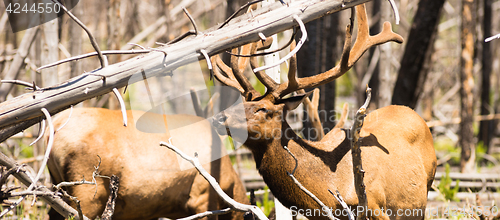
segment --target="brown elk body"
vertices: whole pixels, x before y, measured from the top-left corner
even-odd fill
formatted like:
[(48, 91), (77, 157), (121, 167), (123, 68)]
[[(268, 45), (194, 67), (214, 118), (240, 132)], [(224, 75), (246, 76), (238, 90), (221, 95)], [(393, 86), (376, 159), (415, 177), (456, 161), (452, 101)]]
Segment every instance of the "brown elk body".
[[(148, 133), (137, 130), (131, 115), (140, 115), (144, 112), (128, 111), (129, 126), (123, 127), (121, 112), (95, 108), (76, 108), (65, 127), (56, 133), (53, 147), (48, 165), (54, 185), (63, 181), (80, 181), (84, 178), (90, 182), (100, 157), (99, 174), (107, 176), (116, 175), (121, 179), (113, 219), (150, 219), (162, 217), (179, 218), (210, 210), (214, 210), (226, 207), (199, 172), (170, 150), (159, 145), (160, 141), (168, 141), (172, 136), (172, 143), (180, 149), (192, 156), (197, 151), (205, 169), (216, 178), (225, 192), (239, 202), (248, 203), (244, 187), (234, 169), (228, 156), (224, 156), (224, 148), (220, 138), (207, 121), (195, 116), (185, 115), (160, 115), (148, 113), (142, 122), (149, 128), (164, 128), (167, 121), (169, 133)], [(97, 185), (80, 185), (67, 188), (68, 192), (80, 200), (83, 214), (92, 219), (102, 214), (109, 194), (109, 179), (96, 177)], [(56, 128), (67, 121), (69, 111), (64, 111), (53, 121)], [(235, 212), (224, 216), (219, 216), (219, 219), (243, 219), (243, 213)], [(51, 219), (58, 217), (57, 213), (51, 213)]]
[[(329, 207), (333, 209), (336, 216), (343, 219), (348, 217), (335, 210), (342, 208), (336, 199), (328, 191), (338, 190), (348, 205), (354, 209), (354, 214), (362, 210), (356, 208), (358, 203), (355, 187), (350, 143), (344, 130), (336, 128), (329, 132), (319, 141), (315, 142), (302, 139), (293, 131), (284, 119), (287, 111), (295, 108), (306, 95), (299, 95), (288, 98), (282, 98), (291, 92), (306, 88), (311, 88), (333, 80), (346, 72), (370, 46), (392, 41), (402, 42), (402, 38), (390, 30), (390, 26), (387, 22), (382, 33), (375, 36), (369, 36), (366, 13), (363, 6), (357, 6), (358, 16), (358, 38), (350, 51), (350, 27), (348, 27), (343, 54), (339, 65), (328, 71), (311, 77), (296, 79), (295, 74), (296, 62), (295, 57), (291, 59), (288, 81), (282, 84), (275, 83), (262, 72), (254, 73), (268, 89), (265, 95), (256, 96), (255, 90), (246, 85), (244, 77), (239, 76), (237, 63), (244, 63), (246, 58), (233, 58), (230, 72), (217, 57), (212, 58), (212, 62), (217, 64), (225, 75), (216, 70), (214, 74), (228, 85), (239, 83), (237, 89), (241, 91), (247, 101), (234, 108), (230, 108), (214, 116), (212, 122), (219, 132), (227, 133), (231, 135), (230, 131), (247, 132), (249, 136), (239, 140), (252, 151), (259, 172), (275, 197), (286, 206), (292, 210), (292, 214), (301, 213), (312, 219), (327, 219), (327, 215), (315, 201), (298, 187), (288, 175), (296, 166), (295, 160), (284, 147), (286, 146), (297, 159), (297, 168), (294, 175), (302, 185), (314, 194)], [(362, 151), (363, 168), (366, 172), (364, 179), (368, 203), (367, 216), (374, 219), (423, 219), (427, 202), (427, 194), (433, 181), (436, 168), (436, 160), (431, 132), (422, 118), (411, 109), (401, 106), (389, 106), (374, 111), (367, 115), (360, 133), (360, 143)], [(255, 45), (245, 46), (241, 50), (255, 50)], [(238, 108), (245, 108), (245, 115), (241, 114)], [(255, 60), (251, 57), (250, 62), (255, 67)]]

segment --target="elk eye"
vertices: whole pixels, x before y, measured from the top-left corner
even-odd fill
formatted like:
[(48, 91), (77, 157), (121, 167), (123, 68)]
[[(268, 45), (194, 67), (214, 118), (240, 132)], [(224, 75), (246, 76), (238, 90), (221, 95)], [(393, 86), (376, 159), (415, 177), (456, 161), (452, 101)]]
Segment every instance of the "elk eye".
[(266, 113), (269, 111), (267, 109), (263, 108), (259, 108), (256, 112), (256, 113), (261, 112)]

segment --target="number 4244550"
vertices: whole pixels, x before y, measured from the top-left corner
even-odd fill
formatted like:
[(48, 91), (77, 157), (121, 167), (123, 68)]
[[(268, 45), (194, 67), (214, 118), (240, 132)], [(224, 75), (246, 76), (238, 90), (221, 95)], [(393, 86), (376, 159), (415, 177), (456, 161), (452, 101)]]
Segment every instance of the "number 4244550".
[(35, 3), (31, 4), (25, 3), (26, 4), (14, 3), (10, 3), (7, 5), (6, 12), (9, 13), (19, 14), (22, 13), (59, 13), (62, 7), (58, 4), (52, 3)]

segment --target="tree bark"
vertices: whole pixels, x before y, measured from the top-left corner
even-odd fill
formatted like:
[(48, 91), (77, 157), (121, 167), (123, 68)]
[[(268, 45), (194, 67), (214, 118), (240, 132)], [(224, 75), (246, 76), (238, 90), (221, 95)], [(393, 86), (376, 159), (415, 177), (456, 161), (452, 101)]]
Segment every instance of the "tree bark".
[[(482, 72), (481, 95), (481, 99), (480, 114), (482, 115), (495, 114), (494, 106), (492, 105), (490, 96), (491, 90), (491, 75), (493, 62), (492, 55), (491, 43), (487, 43), (482, 40)], [(479, 141), (487, 148), (487, 152), (490, 153), (491, 149), (491, 141), (495, 132), (495, 121), (490, 120), (488, 121), (481, 121), (479, 129)], [(492, 0), (483, 0), (484, 3), (483, 8), (483, 36), (486, 37), (492, 36)]]
[(459, 142), (462, 148), (461, 153), (460, 169), (462, 173), (475, 172), (475, 147), (473, 129), (473, 117), (474, 99), (473, 95), (474, 85), (473, 67), (475, 28), (475, 8), (476, 2), (473, 0), (462, 0), (462, 10), (461, 43), (462, 53), (461, 51), (460, 68), (461, 66), (460, 72), (461, 88), (460, 92), (461, 98), (461, 109), (460, 138)]
[(445, 0), (420, 0), (418, 6), (410, 31), (399, 71), (392, 98), (392, 104), (400, 105), (404, 105), (414, 109), (424, 89), (424, 84), (431, 65), (430, 60), (436, 36), (441, 13)]
[[(378, 77), (379, 79), (379, 87), (377, 103), (377, 108), (385, 107), (391, 104), (391, 98), (393, 90), (395, 78), (394, 67), (393, 69), (391, 61), (392, 59), (392, 44), (383, 44), (379, 46), (380, 52)], [(380, 20), (379, 24), (381, 30), (384, 22), (385, 21), (390, 21), (393, 12), (390, 5), (387, 1), (383, 1), (380, 7)]]

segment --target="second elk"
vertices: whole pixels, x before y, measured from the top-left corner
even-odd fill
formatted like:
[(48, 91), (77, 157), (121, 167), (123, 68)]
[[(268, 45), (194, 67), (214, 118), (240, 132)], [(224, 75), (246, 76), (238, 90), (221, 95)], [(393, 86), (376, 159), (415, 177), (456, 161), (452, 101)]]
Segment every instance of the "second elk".
[[(283, 98), (288, 94), (303, 89), (313, 88), (334, 80), (347, 72), (370, 47), (391, 41), (402, 43), (402, 37), (392, 32), (390, 24), (386, 21), (382, 33), (370, 37), (365, 8), (357, 5), (358, 34), (355, 43), (351, 46), (351, 35), (352, 27), (348, 25), (342, 57), (338, 65), (323, 73), (304, 78), (296, 78), (296, 57), (291, 58), (287, 82), (278, 85), (263, 72), (254, 72), (258, 79), (266, 86), (267, 90), (263, 96), (259, 94), (242, 74), (242, 64), (249, 58), (252, 67), (256, 67), (256, 58), (232, 57), (231, 67), (227, 67), (217, 55), (212, 58), (212, 64), (217, 64), (224, 74), (215, 67), (215, 75), (222, 82), (239, 90), (246, 101), (238, 106), (232, 107), (214, 116), (212, 122), (219, 132), (227, 133), (250, 149), (254, 156), (257, 169), (273, 194), (283, 205), (296, 211), (312, 214), (305, 216), (311, 219), (327, 219), (326, 213), (312, 210), (321, 210), (321, 206), (299, 188), (286, 173), (293, 171), (296, 165), (294, 158), (286, 151), (285, 146), (297, 157), (298, 164), (294, 175), (302, 185), (318, 197), (327, 206), (334, 210), (343, 208), (329, 192), (338, 190), (348, 205), (352, 207), (356, 215), (358, 201), (355, 189), (350, 143), (344, 130), (335, 128), (319, 141), (315, 142), (303, 139), (296, 135), (285, 119), (286, 112), (295, 108), (301, 103), (306, 95), (299, 95)], [(431, 133), (423, 119), (411, 109), (403, 106), (388, 106), (369, 113), (360, 132), (363, 164), (368, 205), (366, 214), (371, 219), (423, 219), (427, 202), (427, 195), (434, 178), (436, 167), (436, 160)], [(245, 45), (241, 50), (256, 51), (257, 44)], [(248, 134), (243, 138), (235, 135), (244, 131)], [(244, 108), (245, 114), (239, 113), (238, 108)], [(335, 216), (346, 220), (344, 215)]]

